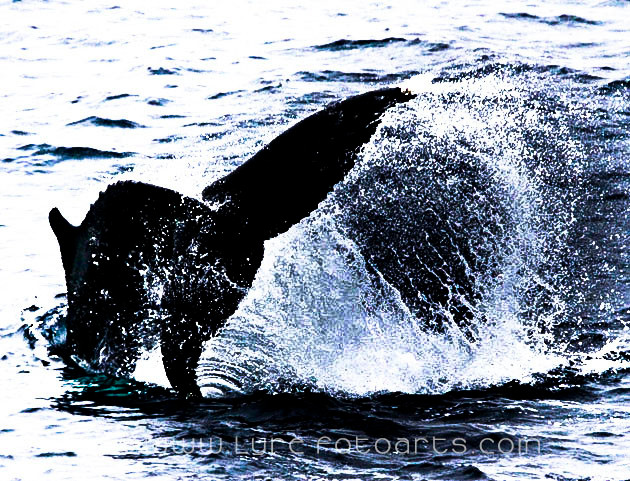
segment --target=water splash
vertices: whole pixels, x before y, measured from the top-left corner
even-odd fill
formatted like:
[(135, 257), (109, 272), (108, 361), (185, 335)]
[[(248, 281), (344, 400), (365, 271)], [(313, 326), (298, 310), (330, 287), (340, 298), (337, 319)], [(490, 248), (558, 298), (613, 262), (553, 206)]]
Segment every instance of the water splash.
[[(220, 335), (208, 343), (198, 371), (203, 393), (210, 395), (226, 386), (241, 390), (306, 385), (326, 391), (363, 395), (379, 391), (437, 393), (459, 388), (483, 387), (548, 371), (562, 363), (563, 348), (552, 335), (554, 325), (566, 321), (576, 300), (570, 297), (578, 266), (567, 254), (580, 209), (581, 185), (586, 166), (585, 149), (575, 132), (581, 112), (563, 99), (564, 93), (546, 91), (545, 78), (533, 73), (514, 75), (507, 68), (482, 76), (471, 75), (442, 83), (416, 82), (417, 100), (388, 112), (350, 175), (309, 218), (265, 244), (265, 257), (251, 291)], [(428, 289), (441, 290), (441, 295), (428, 296)]]

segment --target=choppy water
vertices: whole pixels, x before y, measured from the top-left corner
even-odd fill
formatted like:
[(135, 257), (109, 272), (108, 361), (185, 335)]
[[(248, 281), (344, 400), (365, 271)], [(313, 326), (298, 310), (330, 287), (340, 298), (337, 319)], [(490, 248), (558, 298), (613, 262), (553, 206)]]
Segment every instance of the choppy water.
[[(219, 8), (209, 4), (12, 2), (0, 5), (1, 124), (0, 129), (0, 367), (0, 472), (3, 479), (239, 479), (630, 479), (629, 199), (630, 56), (629, 1), (546, 3), (455, 2), (425, 5), (356, 2), (311, 4), (235, 2)], [(198, 373), (206, 402), (184, 404), (168, 390), (158, 360), (148, 352), (130, 381), (70, 370), (46, 348), (60, 339), (65, 302), (63, 270), (46, 214), (53, 205), (78, 224), (100, 190), (116, 179), (130, 178), (166, 186), (197, 198), (207, 184), (233, 169), (288, 126), (337, 98), (408, 80), (420, 94), (411, 104), (389, 111), (350, 175), (312, 215), (266, 245), (263, 263), (250, 292), (219, 337), (207, 344)], [(392, 249), (422, 255), (423, 211), (448, 212), (456, 231), (463, 225), (481, 265), (473, 279), (479, 301), (468, 333), (447, 322), (436, 332), (412, 316), (402, 299), (391, 289), (375, 289), (356, 243), (382, 235), (388, 242), (374, 243), (377, 255)], [(482, 173), (491, 183), (467, 185), (466, 172)], [(393, 275), (403, 276), (417, 267), (408, 255)]]

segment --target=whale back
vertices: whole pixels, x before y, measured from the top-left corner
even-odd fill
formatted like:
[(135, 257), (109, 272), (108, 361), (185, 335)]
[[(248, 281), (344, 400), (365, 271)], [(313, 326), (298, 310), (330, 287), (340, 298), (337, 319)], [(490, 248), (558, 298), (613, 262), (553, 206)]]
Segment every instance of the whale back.
[(172, 386), (182, 395), (197, 395), (196, 370), (203, 343), (218, 331), (233, 313), (251, 285), (263, 257), (263, 242), (279, 234), (311, 213), (353, 166), (359, 151), (375, 132), (379, 118), (389, 108), (414, 96), (396, 87), (365, 93), (333, 104), (294, 125), (230, 174), (204, 189), (203, 198), (214, 207), (167, 189), (140, 182), (119, 182), (109, 186), (91, 207), (80, 226), (71, 226), (55, 208), (49, 214), (50, 224), (58, 240), (66, 277), (68, 301), (66, 357), (89, 369), (125, 376), (131, 376), (140, 352), (160, 345), (166, 374)]

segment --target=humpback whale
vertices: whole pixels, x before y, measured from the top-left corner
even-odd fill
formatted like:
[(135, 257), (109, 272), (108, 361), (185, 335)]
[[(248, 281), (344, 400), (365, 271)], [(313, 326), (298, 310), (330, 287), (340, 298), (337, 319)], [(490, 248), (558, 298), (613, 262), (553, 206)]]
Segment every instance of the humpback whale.
[(375, 132), (381, 116), (388, 109), (415, 97), (410, 91), (394, 87), (364, 93), (332, 104), (294, 125), (233, 171), (204, 189), (201, 201), (182, 195), (175, 191), (141, 182), (123, 181), (112, 184), (98, 197), (79, 226), (72, 226), (55, 207), (49, 213), (49, 223), (58, 240), (67, 288), (66, 344), (64, 356), (85, 367), (123, 376), (131, 374), (142, 347), (151, 342), (159, 342), (165, 371), (172, 387), (182, 396), (193, 397), (200, 395), (196, 380), (196, 369), (204, 342), (214, 336), (234, 312), (250, 287), (262, 260), (264, 241), (278, 235), (311, 213), (352, 168), (361, 148)]

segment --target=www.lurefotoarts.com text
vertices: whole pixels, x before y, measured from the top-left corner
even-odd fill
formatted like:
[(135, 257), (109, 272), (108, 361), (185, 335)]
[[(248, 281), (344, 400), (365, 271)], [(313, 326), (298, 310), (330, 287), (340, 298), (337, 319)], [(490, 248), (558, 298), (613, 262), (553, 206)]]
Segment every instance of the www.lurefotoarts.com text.
[(219, 436), (197, 437), (177, 440), (173, 439), (162, 442), (153, 440), (143, 443), (142, 450), (165, 451), (175, 454), (217, 455), (227, 453), (250, 456), (262, 456), (285, 452), (296, 454), (303, 454), (307, 452), (318, 455), (329, 453), (349, 454), (356, 453), (389, 455), (444, 454), (465, 455), (474, 452), (484, 454), (509, 455), (541, 454), (541, 440), (530, 438), (506, 437), (486, 437), (481, 439), (469, 440), (461, 437), (449, 438), (421, 436), (371, 439), (366, 437), (352, 436), (334, 438), (327, 436), (305, 439), (297, 437), (272, 437), (233, 438), (225, 439)]

